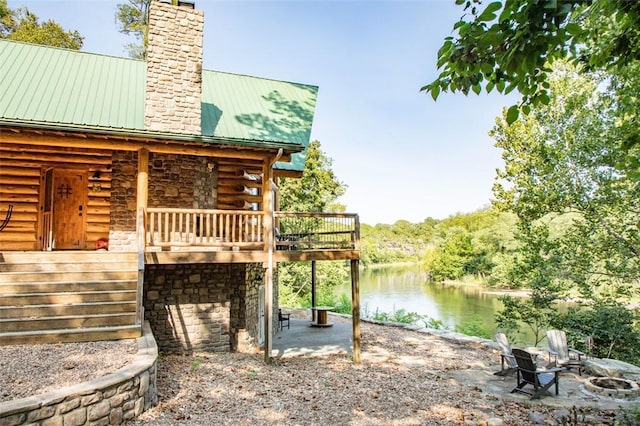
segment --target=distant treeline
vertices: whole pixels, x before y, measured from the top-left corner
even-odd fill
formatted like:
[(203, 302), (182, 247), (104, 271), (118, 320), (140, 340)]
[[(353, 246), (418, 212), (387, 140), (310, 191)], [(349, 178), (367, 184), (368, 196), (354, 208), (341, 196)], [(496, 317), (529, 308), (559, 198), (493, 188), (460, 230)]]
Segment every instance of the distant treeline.
[(441, 220), (428, 218), (419, 223), (411, 223), (405, 220), (400, 220), (391, 225), (379, 224), (372, 226), (363, 223), (361, 230), (361, 262), (366, 267), (381, 264), (404, 262), (418, 262), (434, 281), (458, 280), (464, 277), (472, 277), (478, 280), (495, 285), (512, 286), (504, 277), (504, 273), (516, 248), (514, 233), (516, 229), (516, 218), (514, 214), (498, 212), (491, 208), (486, 208), (470, 213), (460, 213)]

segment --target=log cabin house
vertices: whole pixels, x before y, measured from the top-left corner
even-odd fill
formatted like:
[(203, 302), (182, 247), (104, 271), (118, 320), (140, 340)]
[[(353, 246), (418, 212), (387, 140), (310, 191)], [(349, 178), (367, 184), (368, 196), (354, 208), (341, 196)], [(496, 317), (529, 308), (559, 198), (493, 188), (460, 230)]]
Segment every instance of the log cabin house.
[[(283, 261), (350, 260), (356, 312), (359, 250), (359, 222), (355, 214), (277, 212), (277, 178), (301, 176), (315, 108), (317, 86), (202, 70), (204, 15), (190, 4), (176, 6), (155, 0), (150, 7), (147, 61), (143, 61), (0, 40), (0, 221), (6, 219), (0, 235), (0, 344), (59, 342), (139, 337), (143, 321), (148, 320), (161, 349), (171, 351), (252, 351), (263, 346), (268, 360), (277, 316), (277, 263)], [(358, 312), (354, 316), (354, 359), (359, 356)]]

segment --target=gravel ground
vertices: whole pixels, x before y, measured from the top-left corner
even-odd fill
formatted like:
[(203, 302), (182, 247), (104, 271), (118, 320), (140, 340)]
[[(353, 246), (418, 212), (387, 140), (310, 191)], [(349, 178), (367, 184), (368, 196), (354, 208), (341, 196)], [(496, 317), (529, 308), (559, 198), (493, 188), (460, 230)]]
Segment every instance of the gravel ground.
[[(541, 424), (605, 424), (616, 415), (610, 412), (591, 412), (579, 423), (560, 423), (559, 416), (569, 414), (568, 407), (559, 414), (557, 408), (506, 401), (484, 392), (481, 388), (460, 383), (447, 374), (455, 370), (495, 366), (499, 359), (497, 352), (483, 345), (454, 341), (401, 328), (362, 323), (362, 365), (353, 365), (348, 354), (313, 356), (296, 356), (277, 358), (272, 365), (264, 365), (262, 354), (195, 354), (191, 356), (163, 355), (159, 362), (159, 404), (145, 413), (131, 425), (335, 425), (518, 425)], [(336, 317), (332, 317), (332, 322), (341, 321)]]
[[(129, 425), (346, 425), (455, 425), (614, 424), (616, 412), (592, 412), (578, 422), (559, 421), (558, 408), (502, 400), (483, 391), (480, 387), (458, 382), (447, 373), (457, 370), (493, 366), (500, 360), (496, 351), (481, 345), (458, 342), (401, 328), (362, 323), (362, 365), (355, 366), (347, 354), (277, 358), (272, 365), (264, 365), (262, 354), (200, 353), (187, 356), (162, 354), (158, 362), (159, 404)], [(25, 396), (72, 384), (114, 371), (128, 362), (135, 353), (134, 341), (73, 344), (0, 347), (0, 387), (3, 400)], [(569, 414), (571, 407), (566, 407), (563, 414)]]
[(56, 344), (18, 345), (0, 346), (0, 402), (12, 400), (40, 394), (64, 387), (74, 385), (112, 373), (129, 364), (137, 353), (137, 345), (135, 339), (129, 340)]

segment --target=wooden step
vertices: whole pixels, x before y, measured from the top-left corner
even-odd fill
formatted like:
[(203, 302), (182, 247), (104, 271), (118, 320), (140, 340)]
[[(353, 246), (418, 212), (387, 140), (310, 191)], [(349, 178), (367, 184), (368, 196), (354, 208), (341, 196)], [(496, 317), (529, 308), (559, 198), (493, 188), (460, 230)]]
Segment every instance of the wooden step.
[(13, 332), (36, 331), (67, 329), (72, 329), (119, 326), (134, 325), (136, 317), (135, 313), (118, 313), (116, 314), (109, 314), (86, 316), (69, 316), (49, 317), (25, 320), (23, 319), (0, 319), (0, 325), (1, 335), (4, 333)]
[(133, 338), (140, 336), (141, 328), (134, 325), (136, 320), (136, 302), (138, 286), (138, 253), (64, 251), (66, 252), (0, 252), (0, 345), (88, 341)]
[(134, 326), (101, 327), (93, 328), (70, 329), (50, 331), (34, 331), (20, 332), (0, 333), (0, 345), (24, 344), (61, 343), (107, 340), (117, 340), (135, 338), (140, 337), (142, 326)]
[(10, 319), (23, 318), (26, 320), (45, 317), (86, 315), (89, 316), (93, 314), (136, 312), (136, 301), (132, 302), (108, 302), (92, 304), (93, 303), (84, 303), (72, 305), (33, 305), (25, 307), (0, 307), (0, 319)]
[(18, 283), (69, 282), (80, 282), (84, 281), (93, 282), (101, 280), (137, 280), (138, 274), (136, 270), (123, 271), (119, 270), (87, 270), (83, 271), (59, 272), (6, 272), (0, 273), (0, 283)]
[(38, 251), (19, 252), (15, 251), (4, 251), (0, 253), (0, 263), (25, 263), (29, 264), (42, 263), (73, 263), (96, 262), (108, 263), (129, 262), (137, 262), (138, 257), (137, 253), (127, 252), (87, 251), (54, 251), (50, 252)]
[(131, 280), (103, 280), (101, 281), (69, 282), (37, 283), (30, 282), (26, 283), (0, 283), (0, 294), (16, 294), (39, 293), (70, 292), (112, 291), (137, 290), (137, 281)]
[(42, 305), (59, 304), (66, 305), (82, 303), (115, 302), (136, 302), (137, 291), (124, 290), (126, 291), (104, 291), (82, 292), (46, 293), (32, 293), (14, 294), (6, 295), (0, 294), (0, 306), (19, 306)]
[(93, 262), (50, 262), (28, 263), (0, 263), (0, 273), (22, 272), (45, 273), (66, 271), (71, 272), (94, 270), (110, 271), (117, 270), (122, 270), (137, 271), (137, 262)]

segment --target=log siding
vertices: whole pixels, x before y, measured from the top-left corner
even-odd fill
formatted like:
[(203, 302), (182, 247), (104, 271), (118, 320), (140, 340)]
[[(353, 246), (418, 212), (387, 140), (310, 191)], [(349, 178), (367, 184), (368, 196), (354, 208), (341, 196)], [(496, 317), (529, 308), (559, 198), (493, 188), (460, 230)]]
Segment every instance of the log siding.
[(42, 145), (26, 145), (0, 144), (0, 214), (6, 211), (9, 205), (13, 205), (13, 213), (7, 226), (3, 231), (0, 241), (0, 250), (40, 250), (45, 245), (42, 226), (43, 212), (41, 208), (44, 200), (44, 176), (46, 171), (51, 168), (55, 170), (72, 169), (86, 172), (88, 176), (86, 192), (86, 204), (83, 208), (86, 221), (86, 226), (81, 246), (89, 248), (94, 247), (97, 240), (108, 236), (109, 201), (111, 189), (111, 150), (59, 148)]

